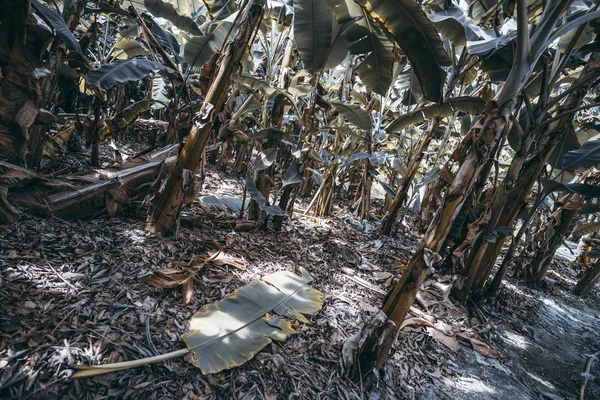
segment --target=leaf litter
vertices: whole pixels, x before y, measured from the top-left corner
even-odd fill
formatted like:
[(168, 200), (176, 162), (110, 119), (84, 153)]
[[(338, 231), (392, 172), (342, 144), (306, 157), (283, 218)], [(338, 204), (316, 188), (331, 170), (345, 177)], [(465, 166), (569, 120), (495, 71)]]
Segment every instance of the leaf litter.
[[(149, 398), (205, 399), (222, 398), (247, 399), (306, 398), (361, 399), (366, 395), (344, 372), (358, 343), (360, 329), (378, 312), (384, 294), (413, 252), (419, 238), (408, 234), (378, 239), (342, 220), (344, 216), (316, 222), (310, 218), (292, 219), (279, 234), (261, 231), (235, 232), (236, 220), (230, 211), (194, 207), (186, 209), (177, 239), (159, 237), (145, 233), (141, 219), (100, 219), (76, 222), (28, 217), (11, 227), (0, 242), (0, 398)], [(448, 299), (453, 278), (435, 273), (426, 280), (397, 340), (394, 351), (379, 377), (381, 384), (368, 394), (372, 398), (473, 398), (464, 390), (465, 382), (487, 381), (482, 365), (495, 372), (496, 389), (515, 381), (503, 371), (529, 367), (498, 333), (522, 333), (536, 306), (534, 298), (510, 293), (504, 302), (484, 309), (488, 322), (472, 316), (467, 308)], [(284, 342), (274, 342), (242, 366), (215, 374), (204, 375), (181, 359), (89, 379), (70, 380), (73, 364), (106, 364), (152, 356), (184, 348), (179, 339), (187, 331), (187, 322), (201, 306), (220, 300), (252, 280), (282, 270), (296, 272), (303, 266), (314, 278), (313, 286), (324, 294), (324, 307), (304, 325), (290, 320), (298, 333)], [(208, 172), (202, 195), (241, 198), (243, 182)], [(598, 384), (591, 381), (586, 393), (598, 393)], [(531, 382), (521, 382), (518, 390), (530, 390)], [(600, 316), (596, 301), (593, 317)]]

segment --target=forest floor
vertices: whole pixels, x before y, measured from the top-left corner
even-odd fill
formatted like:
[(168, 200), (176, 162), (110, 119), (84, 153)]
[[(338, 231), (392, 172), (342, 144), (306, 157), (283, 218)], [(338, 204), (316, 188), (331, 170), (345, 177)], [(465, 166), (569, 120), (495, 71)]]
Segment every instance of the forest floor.
[[(551, 284), (547, 291), (534, 291), (510, 278), (496, 304), (477, 307), (458, 304), (449, 299), (452, 277), (435, 273), (425, 282), (376, 388), (366, 393), (346, 377), (341, 363), (343, 345), (376, 313), (388, 286), (410, 258), (419, 238), (407, 231), (392, 238), (378, 239), (342, 214), (323, 220), (297, 214), (279, 233), (260, 231), (234, 232), (235, 218), (231, 212), (195, 207), (188, 210), (177, 238), (163, 238), (145, 233), (143, 219), (100, 218), (89, 221), (42, 220), (27, 215), (0, 237), (0, 399), (231, 399), (406, 399), (578, 399), (587, 356), (600, 350), (600, 294), (597, 289), (584, 300), (569, 294), (576, 280), (566, 262), (555, 262), (550, 272)], [(297, 271), (301, 265), (314, 276), (313, 286), (324, 294), (324, 307), (285, 342), (274, 342), (240, 368), (205, 376), (182, 359), (86, 379), (70, 380), (70, 364), (96, 364), (135, 359), (184, 348), (179, 339), (193, 313), (205, 304), (220, 299), (251, 280), (279, 270)], [(195, 269), (194, 293), (189, 304), (184, 305), (180, 288), (156, 290), (143, 277), (159, 269)], [(242, 183), (212, 171), (207, 174), (202, 196), (241, 198)], [(586, 389), (586, 399), (600, 399), (600, 380), (592, 377)], [(600, 377), (600, 361), (592, 366), (592, 374)], [(219, 260), (202, 262), (221, 249)]]

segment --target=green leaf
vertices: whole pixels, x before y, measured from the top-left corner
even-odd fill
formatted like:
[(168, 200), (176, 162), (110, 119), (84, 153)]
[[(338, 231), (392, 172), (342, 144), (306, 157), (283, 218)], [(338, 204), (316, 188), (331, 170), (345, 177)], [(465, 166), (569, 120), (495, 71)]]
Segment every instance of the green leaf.
[(294, 5), (295, 20), (294, 25), (294, 35), (297, 47), (301, 55), (304, 66), (311, 74), (319, 73), (323, 68), (332, 68), (339, 64), (346, 56), (348, 48), (342, 33), (346, 25), (338, 24), (326, 2), (322, 0), (297, 0)]
[(353, 154), (342, 162), (339, 166), (339, 170), (340, 169), (356, 161), (366, 159), (370, 157), (370, 154), (366, 152), (359, 152), (354, 154)]
[(86, 82), (93, 86), (98, 86), (104, 89), (109, 89), (120, 83), (131, 81), (138, 81), (150, 74), (150, 73), (162, 70), (172, 72), (171, 69), (157, 62), (151, 60), (138, 58), (110, 64), (105, 64), (95, 70), (88, 73), (85, 77)]
[(286, 171), (282, 176), (282, 187), (289, 185), (303, 182), (303, 176), (300, 170), (300, 165), (297, 161), (292, 161), (292, 162)]
[(562, 191), (566, 192), (579, 194), (585, 197), (596, 198), (600, 198), (600, 185), (596, 185), (575, 183), (568, 183), (564, 184), (553, 180), (547, 180), (543, 183), (544, 191), (547, 194), (551, 193), (555, 191)]
[(252, 178), (247, 176), (246, 180), (247, 188), (248, 193), (249, 193), (251, 198), (258, 204), (261, 209), (266, 205), (266, 200), (262, 193), (259, 192)]
[(232, 24), (232, 20), (226, 19), (209, 24), (205, 34), (201, 36), (194, 36), (184, 44), (184, 59), (190, 66), (199, 67), (203, 66), (211, 57), (214, 53), (220, 50), (224, 43), (228, 32)]
[(393, 50), (393, 44), (388, 40), (386, 36), (376, 31), (371, 20), (366, 18), (354, 24), (346, 30), (345, 35), (346, 39), (351, 43), (349, 50), (351, 54), (367, 54), (357, 67), (356, 70), (361, 80), (368, 88), (374, 92), (385, 96), (393, 80), (393, 65), (394, 61)]
[(363, 16), (363, 12), (360, 6), (353, 1), (355, 0), (326, 0), (327, 4), (334, 15), (336, 19), (340, 24), (361, 18)]
[(336, 110), (342, 114), (347, 118), (349, 123), (361, 129), (365, 130), (370, 131), (372, 126), (370, 117), (366, 110), (362, 109), (358, 104), (351, 104), (337, 100), (335, 100), (330, 103), (336, 108)]
[(452, 61), (444, 50), (442, 42), (431, 21), (427, 18), (420, 5), (413, 0), (355, 0), (358, 4), (366, 10), (373, 20), (380, 22), (385, 29), (393, 36), (407, 56), (417, 76), (425, 98), (439, 103), (442, 99), (442, 90), (446, 75), (441, 66), (452, 66)]
[(163, 18), (171, 22), (175, 26), (181, 30), (192, 35), (202, 35), (202, 32), (194, 20), (190, 16), (181, 15), (174, 6), (161, 0), (144, 0), (144, 5), (149, 12), (156, 17)]
[(257, 155), (254, 163), (254, 167), (255, 171), (260, 171), (265, 169), (272, 165), (275, 161), (277, 157), (278, 149), (276, 148), (269, 148), (264, 150)]
[(72, 34), (61, 15), (56, 10), (47, 7), (36, 0), (32, 0), (31, 3), (32, 7), (36, 10), (37, 14), (50, 26), (65, 44), (68, 49), (79, 54), (80, 56), (85, 57), (79, 43)]
[(563, 159), (562, 166), (563, 169), (569, 171), (580, 170), (584, 170), (596, 165), (600, 160), (600, 139), (587, 141), (580, 149), (570, 151), (566, 153)]
[(455, 112), (459, 111), (470, 114), (477, 115), (482, 113), (485, 107), (486, 102), (482, 98), (464, 96), (466, 97), (457, 97), (439, 105), (434, 105), (402, 115), (390, 123), (385, 129), (389, 133), (394, 132), (398, 132), (409, 126), (418, 124), (437, 116), (444, 117), (451, 115)]
[(576, 229), (572, 232), (572, 236), (575, 237), (581, 237), (586, 235), (597, 231), (600, 230), (600, 222), (588, 222), (590, 223), (585, 223), (581, 225)]

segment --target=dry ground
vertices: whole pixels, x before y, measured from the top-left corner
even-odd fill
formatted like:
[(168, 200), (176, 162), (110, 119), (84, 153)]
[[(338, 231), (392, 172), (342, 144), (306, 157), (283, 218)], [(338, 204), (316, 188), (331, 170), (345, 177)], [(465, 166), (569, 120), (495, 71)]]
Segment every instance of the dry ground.
[[(297, 216), (279, 233), (257, 231), (234, 232), (235, 218), (227, 211), (204, 210), (197, 207), (186, 212), (195, 222), (191, 229), (182, 227), (177, 238), (166, 239), (144, 233), (142, 219), (101, 219), (77, 222), (24, 218), (0, 238), (0, 399), (295, 399), (425, 398), (496, 399), (578, 398), (586, 356), (600, 350), (600, 297), (597, 290), (584, 301), (568, 294), (575, 281), (569, 268), (558, 262), (552, 271), (553, 291), (541, 293), (524, 288), (520, 282), (510, 280), (499, 303), (475, 309), (454, 303), (448, 298), (452, 277), (435, 274), (427, 280), (376, 389), (366, 392), (345, 377), (340, 360), (344, 342), (358, 333), (380, 305), (386, 289), (410, 256), (419, 239), (408, 233), (380, 240), (336, 216), (323, 221)], [(102, 363), (136, 359), (185, 347), (178, 339), (185, 330), (189, 318), (200, 306), (219, 299), (253, 279), (278, 270), (296, 271), (302, 265), (315, 277), (314, 286), (324, 293), (324, 307), (288, 341), (267, 346), (257, 357), (237, 369), (205, 376), (181, 359), (88, 379), (69, 380), (71, 364)], [(197, 274), (191, 303), (183, 306), (180, 289), (154, 290), (142, 277), (154, 271), (204, 259), (218, 248), (241, 263), (207, 263)], [(241, 184), (209, 172), (203, 195), (240, 197)], [(600, 398), (599, 379), (592, 378), (585, 392), (588, 399)], [(600, 376), (600, 361), (591, 372)]]

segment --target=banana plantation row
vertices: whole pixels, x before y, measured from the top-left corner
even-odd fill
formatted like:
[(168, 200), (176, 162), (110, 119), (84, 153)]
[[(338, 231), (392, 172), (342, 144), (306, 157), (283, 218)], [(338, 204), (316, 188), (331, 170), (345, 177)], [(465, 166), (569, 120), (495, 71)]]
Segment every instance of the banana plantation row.
[[(597, 84), (600, 79), (600, 12), (591, 0), (434, 2), (417, 3), (413, 0), (204, 0), (123, 2), (72, 0), (59, 7), (53, 2), (12, 1), (0, 13), (0, 153), (0, 222), (6, 226), (17, 221), (23, 211), (64, 218), (82, 218), (147, 209), (147, 231), (169, 235), (177, 232), (182, 209), (195, 200), (202, 185), (202, 167), (210, 164), (246, 178), (241, 214), (261, 228), (279, 230), (301, 199), (308, 203), (305, 212), (327, 218), (336, 203), (348, 208), (360, 222), (376, 220), (381, 235), (400, 234), (402, 221), (409, 217), (424, 237), (400, 278), (395, 282), (361, 342), (355, 376), (366, 375), (384, 363), (396, 335), (426, 276), (433, 268), (455, 273), (455, 299), (479, 301), (496, 296), (510, 267), (533, 287), (540, 287), (556, 252), (569, 236), (585, 239), (580, 261), (586, 269), (574, 291), (581, 296), (591, 289), (600, 276), (597, 245), (600, 150)], [(44, 173), (48, 161), (90, 149), (90, 166), (101, 167), (103, 143), (114, 140), (150, 143), (148, 150), (121, 162), (109, 172), (90, 172), (59, 180)], [(385, 201), (381, 208), (371, 198), (374, 188), (383, 189)]]

